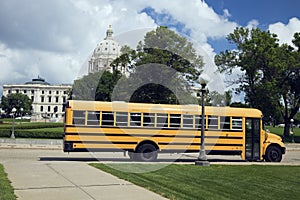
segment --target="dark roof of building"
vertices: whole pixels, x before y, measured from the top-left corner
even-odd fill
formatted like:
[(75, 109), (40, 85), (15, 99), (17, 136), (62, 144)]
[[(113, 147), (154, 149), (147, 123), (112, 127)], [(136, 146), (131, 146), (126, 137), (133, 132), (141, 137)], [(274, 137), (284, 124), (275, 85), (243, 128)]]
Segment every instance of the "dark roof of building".
[(46, 85), (50, 85), (50, 83), (46, 82), (45, 79), (42, 78), (38, 76), (38, 78), (31, 79), (33, 80), (25, 83), (26, 84), (37, 84)]

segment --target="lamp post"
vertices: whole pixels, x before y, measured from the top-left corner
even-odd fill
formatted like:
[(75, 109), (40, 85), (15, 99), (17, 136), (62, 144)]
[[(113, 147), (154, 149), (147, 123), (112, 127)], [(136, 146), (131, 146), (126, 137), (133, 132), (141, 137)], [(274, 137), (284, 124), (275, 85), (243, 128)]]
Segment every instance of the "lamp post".
[(20, 108), (20, 118), (21, 116), (20, 122), (20, 126), (22, 123), (22, 119), (23, 115), (22, 117), (23, 114), (22, 114), (24, 110), (23, 108)]
[(12, 126), (12, 130), (10, 138), (13, 139), (15, 139), (14, 130), (14, 126), (15, 116), (16, 108), (12, 108), (13, 118)]
[(291, 125), (291, 133), (290, 131), (292, 138), (292, 143), (295, 143), (294, 137), (294, 133), (293, 126), (294, 119), (290, 119)]
[(201, 109), (202, 107), (201, 118), (201, 138), (200, 149), (198, 159), (195, 163), (197, 165), (205, 166), (209, 166), (211, 164), (207, 160), (205, 149), (205, 105), (204, 96), (206, 92), (206, 86), (210, 79), (208, 75), (203, 73), (202, 73), (199, 78), (199, 82), (201, 86), (201, 98), (202, 102)]

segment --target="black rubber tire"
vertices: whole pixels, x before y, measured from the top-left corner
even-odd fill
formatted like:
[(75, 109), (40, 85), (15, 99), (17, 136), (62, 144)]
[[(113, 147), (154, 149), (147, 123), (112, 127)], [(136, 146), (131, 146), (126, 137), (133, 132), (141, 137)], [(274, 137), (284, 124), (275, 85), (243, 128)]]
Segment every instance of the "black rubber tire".
[(148, 162), (152, 162), (156, 160), (157, 158), (158, 153), (157, 149), (154, 145), (145, 143), (147, 144), (143, 144), (137, 148), (135, 156), (136, 157), (138, 161)]
[(265, 161), (268, 162), (280, 162), (282, 159), (282, 152), (280, 148), (276, 146), (269, 146), (267, 149), (265, 157)]

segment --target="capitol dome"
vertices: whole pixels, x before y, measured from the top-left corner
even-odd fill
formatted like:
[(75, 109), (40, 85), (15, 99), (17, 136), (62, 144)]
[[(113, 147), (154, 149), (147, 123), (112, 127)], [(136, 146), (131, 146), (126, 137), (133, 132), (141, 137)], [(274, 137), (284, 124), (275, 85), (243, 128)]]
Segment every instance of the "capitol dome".
[(112, 71), (112, 70), (110, 66), (111, 62), (117, 58), (120, 54), (121, 47), (120, 46), (113, 38), (113, 33), (112, 26), (110, 25), (106, 32), (106, 36), (103, 41), (97, 44), (96, 48), (95, 48), (91, 57), (89, 61), (89, 73), (92, 73), (97, 72), (101, 70), (107, 70)]

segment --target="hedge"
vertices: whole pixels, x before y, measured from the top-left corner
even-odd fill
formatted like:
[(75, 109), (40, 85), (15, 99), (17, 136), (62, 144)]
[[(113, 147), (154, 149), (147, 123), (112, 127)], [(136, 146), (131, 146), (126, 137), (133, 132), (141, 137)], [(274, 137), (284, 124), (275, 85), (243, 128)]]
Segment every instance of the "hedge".
[[(34, 129), (49, 128), (53, 128), (62, 127), (65, 125), (62, 123), (44, 123), (40, 122), (32, 123), (20, 123), (16, 122), (14, 126), (15, 129)], [(12, 128), (12, 124), (2, 124), (1, 126), (0, 124), (0, 129), (10, 129)]]
[[(56, 139), (62, 139), (63, 137), (63, 132), (64, 131), (55, 129), (56, 130), (46, 129), (29, 129), (25, 130), (15, 130), (14, 133), (15, 137), (18, 138), (39, 138)], [(10, 137), (11, 135), (11, 129), (0, 129), (0, 137)]]

